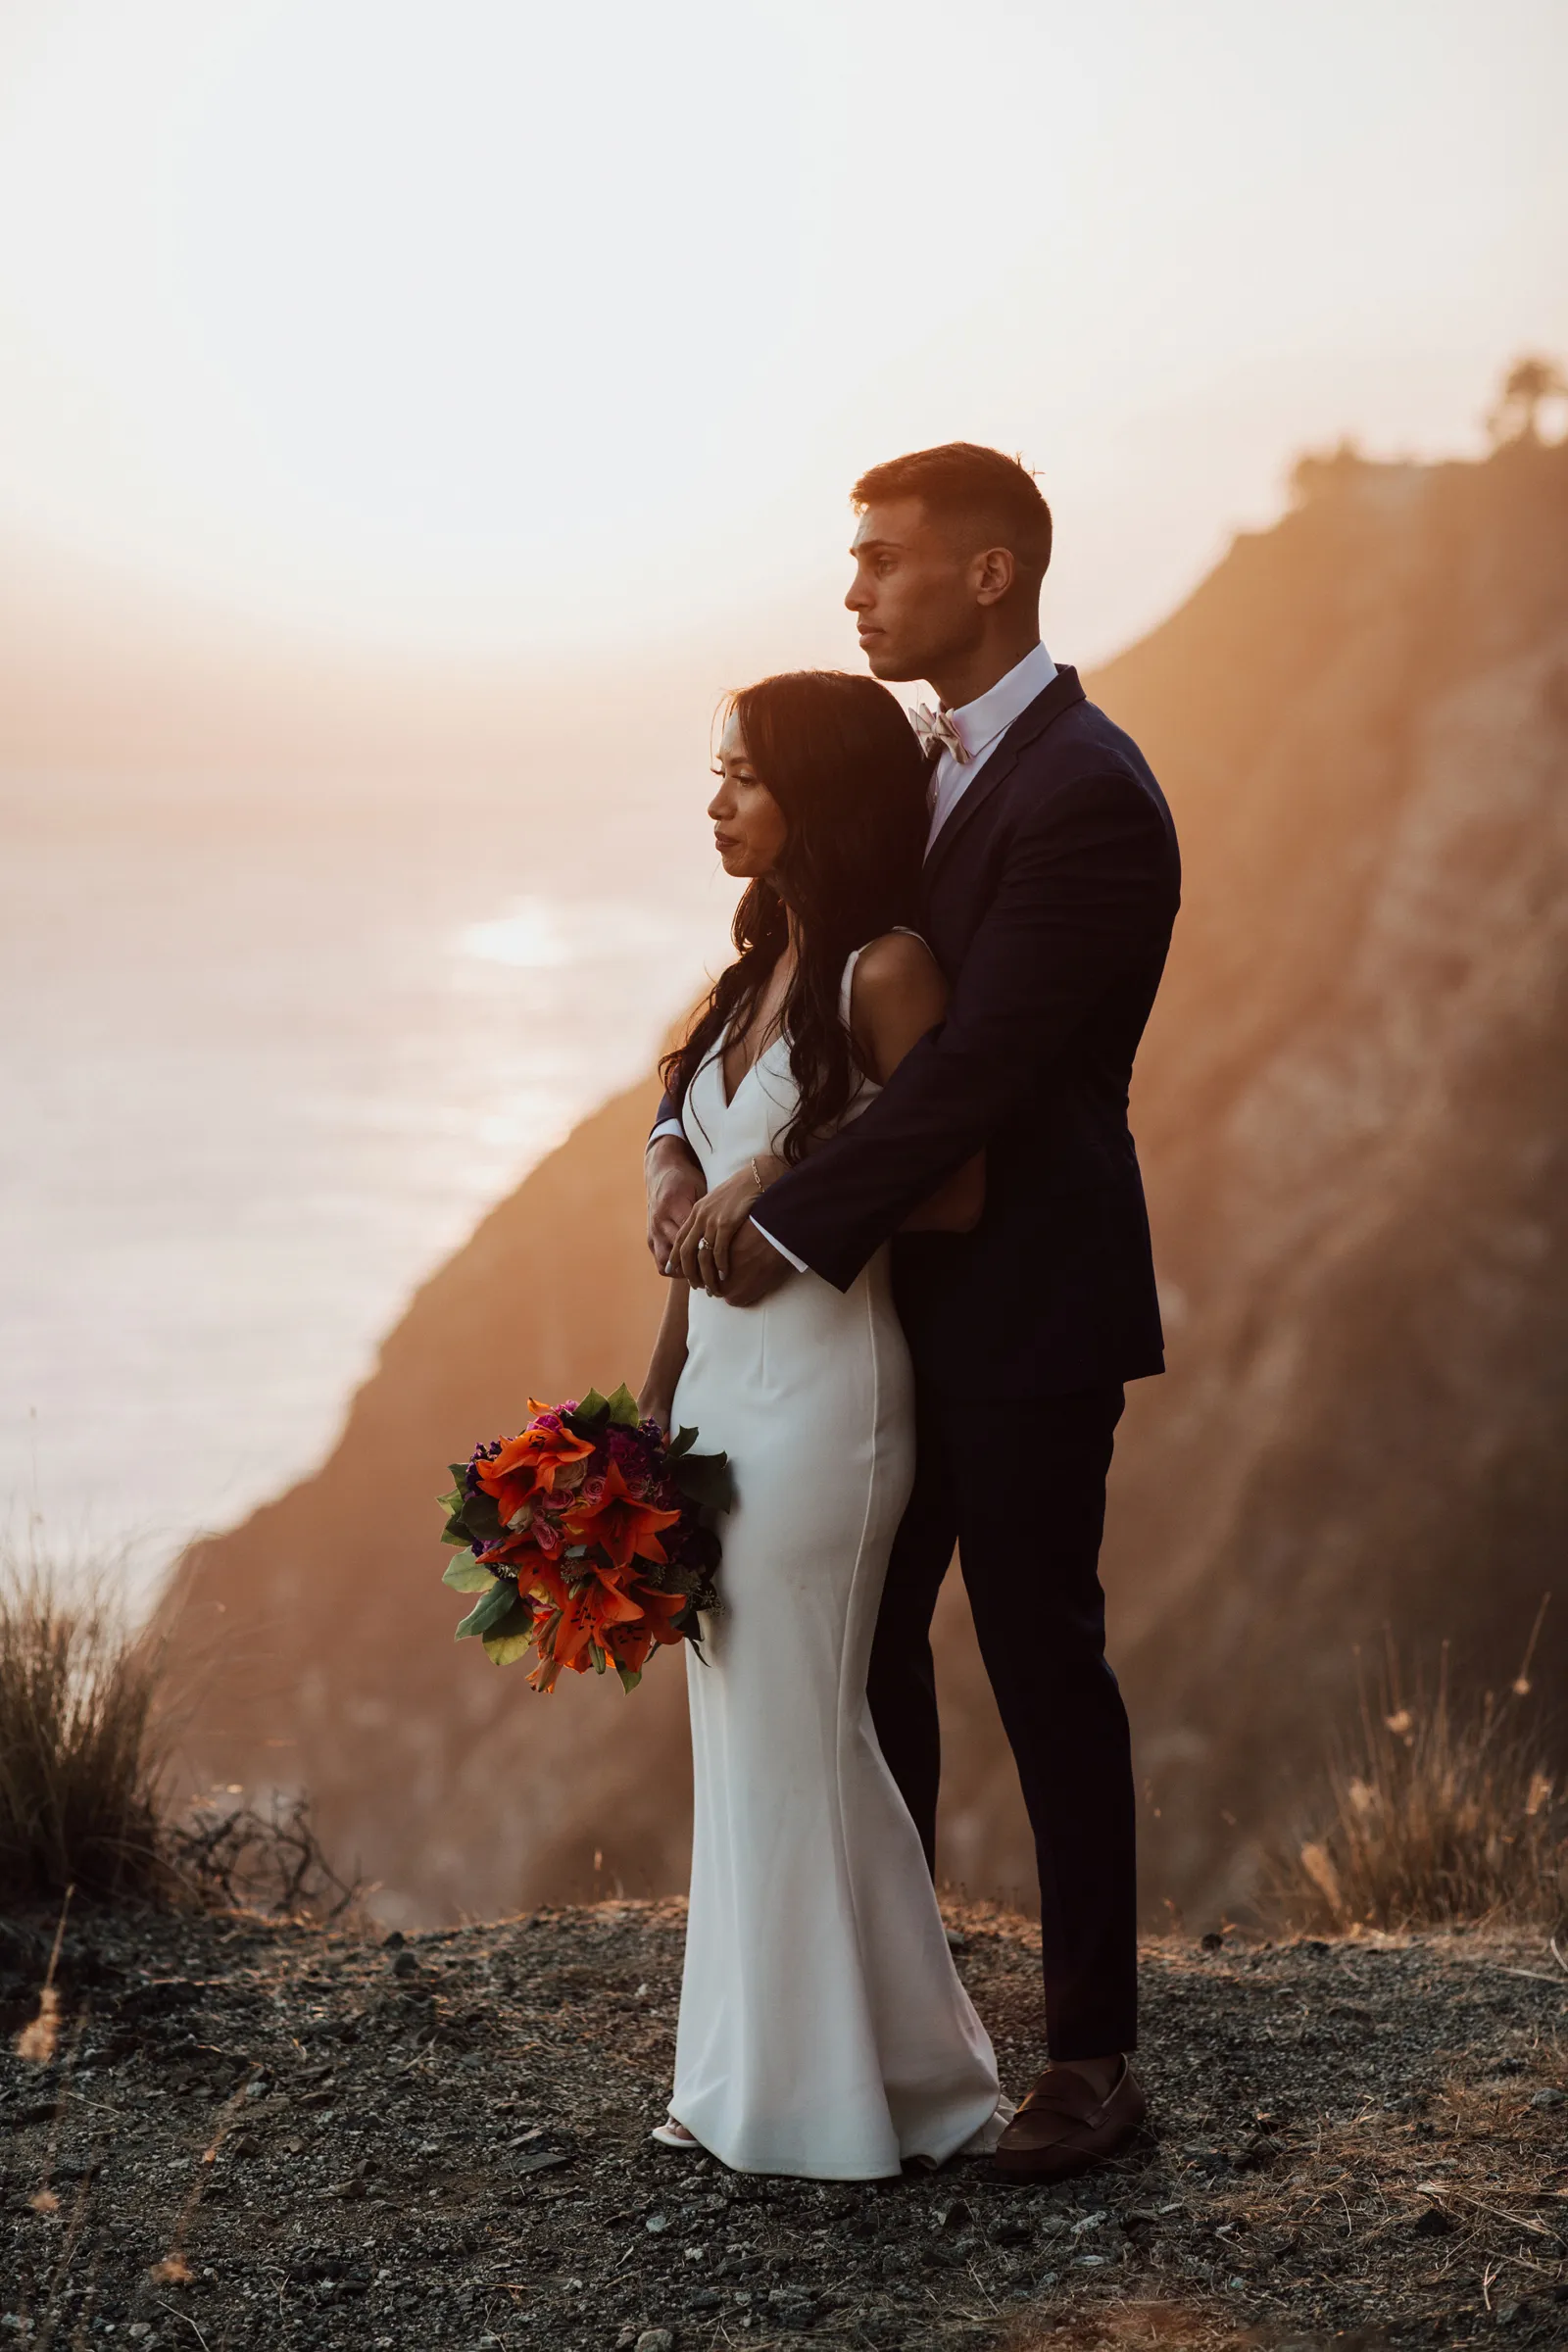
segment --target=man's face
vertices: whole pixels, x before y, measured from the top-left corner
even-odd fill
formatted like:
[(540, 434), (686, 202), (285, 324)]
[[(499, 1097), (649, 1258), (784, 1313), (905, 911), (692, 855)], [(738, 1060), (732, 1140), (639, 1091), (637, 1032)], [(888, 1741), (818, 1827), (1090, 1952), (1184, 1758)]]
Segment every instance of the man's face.
[(984, 632), (983, 612), (996, 598), (986, 590), (986, 555), (962, 551), (954, 538), (929, 522), (921, 500), (906, 498), (869, 507), (861, 516), (851, 549), (857, 571), (844, 603), (856, 616), (860, 645), (874, 677), (888, 682), (931, 678), (971, 654)]

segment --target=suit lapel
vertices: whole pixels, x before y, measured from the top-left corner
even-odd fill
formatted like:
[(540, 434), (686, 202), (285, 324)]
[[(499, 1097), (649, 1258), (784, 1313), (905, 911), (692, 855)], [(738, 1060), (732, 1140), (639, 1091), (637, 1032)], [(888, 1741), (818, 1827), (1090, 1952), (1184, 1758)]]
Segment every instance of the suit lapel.
[(1063, 711), (1086, 699), (1077, 671), (1070, 665), (1063, 665), (1048, 687), (1015, 719), (949, 815), (924, 862), (923, 885), (928, 898), (938, 873), (956, 840), (1006, 779), (1022, 754)]

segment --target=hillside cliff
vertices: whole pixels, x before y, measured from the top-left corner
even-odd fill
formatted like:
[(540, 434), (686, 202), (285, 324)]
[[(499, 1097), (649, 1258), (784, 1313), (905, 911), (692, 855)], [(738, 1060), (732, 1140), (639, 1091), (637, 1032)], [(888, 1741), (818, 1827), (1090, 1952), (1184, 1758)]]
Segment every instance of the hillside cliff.
[[(1201, 1914), (1245, 1896), (1259, 1837), (1289, 1812), (1354, 1689), (1357, 1643), (1451, 1639), (1467, 1675), (1507, 1679), (1568, 1528), (1568, 449), (1516, 443), (1483, 465), (1323, 468), (1313, 497), (1269, 532), (1243, 538), (1179, 613), (1090, 683), (1148, 751), (1177, 812), (1189, 880), (1169, 973), (1139, 1064), (1133, 1103), (1169, 1318), (1170, 1375), (1134, 1390), (1115, 1466), (1105, 1559), (1116, 1652), (1134, 1713), (1145, 1790), (1145, 1892)], [(680, 1884), (688, 1804), (680, 1674), (658, 1666), (631, 1703), (594, 1683), (542, 1701), (452, 1642), (429, 1503), (441, 1464), (523, 1401), (639, 1371), (660, 1299), (642, 1247), (636, 1172), (649, 1094), (635, 1090), (583, 1126), (414, 1299), (319, 1474), (186, 1561), (171, 1600), (178, 1658), (190, 1671), (192, 1766), (222, 1780), (309, 1784), (332, 1845), (384, 1883), (388, 1910), (450, 1915), (615, 1886), (640, 1893)], [(1028, 1890), (1025, 1826), (954, 1580), (944, 1614), (947, 1869), (973, 1888)], [(1561, 1682), (1568, 1627), (1549, 1618), (1538, 1678)]]
[[(1384, 1628), (1428, 1656), (1447, 1638), (1463, 1679), (1505, 1686), (1568, 1541), (1568, 449), (1520, 444), (1479, 466), (1348, 468), (1270, 535), (1246, 541), (1174, 620), (1098, 681), (1108, 707), (1151, 746), (1185, 833), (1189, 882), (1179, 946), (1140, 1063), (1135, 1115), (1153, 1196), (1159, 1264), (1174, 1306), (1170, 1378), (1136, 1395), (1118, 1487), (1111, 1557), (1123, 1661), (1160, 1815), (1145, 1829), (1152, 1886), (1213, 1902), (1243, 1889), (1250, 1857), (1224, 1816), (1259, 1826), (1285, 1806), (1351, 1696), (1354, 1643), (1381, 1648)], [(1560, 1613), (1536, 1666), (1543, 1689), (1562, 1689), (1568, 1627)]]

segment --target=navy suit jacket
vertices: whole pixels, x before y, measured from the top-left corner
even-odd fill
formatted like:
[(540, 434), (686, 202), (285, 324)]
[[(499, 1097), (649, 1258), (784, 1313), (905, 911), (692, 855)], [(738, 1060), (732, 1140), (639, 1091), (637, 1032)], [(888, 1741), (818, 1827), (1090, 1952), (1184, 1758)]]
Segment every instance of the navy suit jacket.
[(1075, 670), (1064, 666), (994, 749), (937, 837), (924, 866), (921, 927), (953, 989), (947, 1019), (918, 1043), (861, 1115), (767, 1189), (764, 1228), (841, 1291), (943, 1180), (982, 1148), (988, 1158), (982, 1222), (970, 1235), (901, 1236), (894, 1255), (898, 1302), (921, 1380), (941, 1392), (994, 1398), (1054, 1395), (1162, 1371), (1162, 1338), (1141, 1177), (1127, 1117), (1130, 1071), (1164, 966), (1181, 885), (1176, 830), (1157, 783), (1136, 745), (1086, 698)]

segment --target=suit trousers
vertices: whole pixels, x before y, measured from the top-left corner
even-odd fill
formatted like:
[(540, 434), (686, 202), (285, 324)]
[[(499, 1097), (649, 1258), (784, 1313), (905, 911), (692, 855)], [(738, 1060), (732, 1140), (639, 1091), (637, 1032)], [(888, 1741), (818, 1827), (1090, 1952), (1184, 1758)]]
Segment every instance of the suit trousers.
[(878, 1740), (920, 1834), (934, 1876), (940, 1741), (929, 1625), (956, 1544), (982, 1655), (1020, 1777), (1038, 1858), (1049, 2050), (1054, 2059), (1090, 2058), (1132, 2049), (1136, 2041), (1136, 1907), (1134, 1793), (1127, 1716), (1104, 1651), (1104, 1606), (1099, 1572), (1107, 1474), (1125, 1391), (1112, 1383), (1023, 1405), (1015, 1400), (996, 1408), (997, 1439), (983, 1440), (988, 1412), (968, 1397), (960, 1405), (918, 1380), (916, 1480), (893, 1548), (868, 1673), (868, 1694)]

